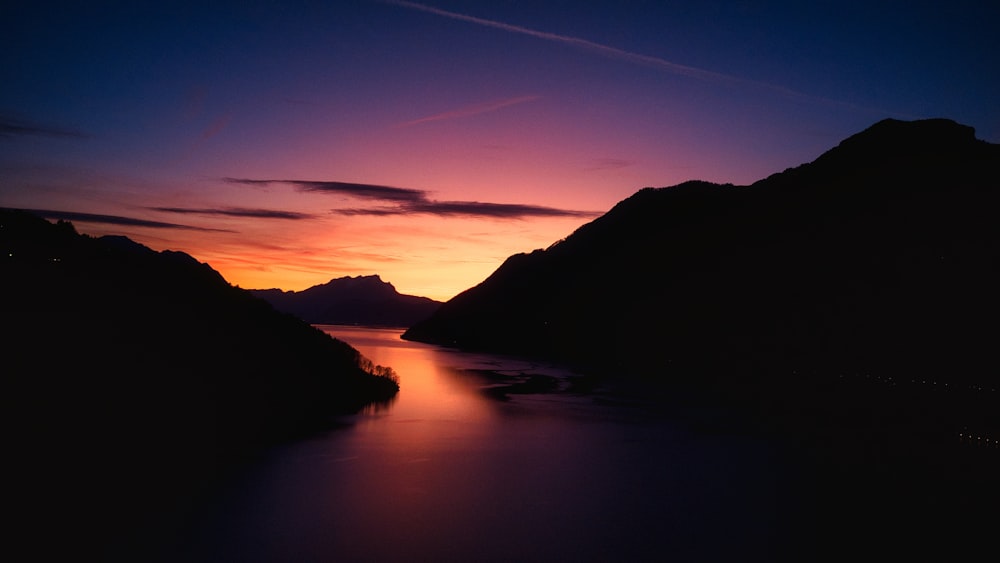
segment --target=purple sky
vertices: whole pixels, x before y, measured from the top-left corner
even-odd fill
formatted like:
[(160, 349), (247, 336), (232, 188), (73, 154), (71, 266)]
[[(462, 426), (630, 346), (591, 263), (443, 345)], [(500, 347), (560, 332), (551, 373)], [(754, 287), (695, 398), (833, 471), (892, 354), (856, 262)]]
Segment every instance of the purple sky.
[(153, 248), (187, 251), (242, 287), (300, 289), (346, 275), (379, 274), (405, 293), (445, 299), (481, 281), (510, 254), (548, 246), (642, 187), (672, 185), (690, 179), (744, 184), (809, 160), (882, 118), (947, 117), (976, 128), (978, 138), (1000, 143), (1000, 6), (986, 2), (421, 2), (338, 2), (147, 3), (143, 2), (6, 2), (0, 11), (4, 32), (0, 37), (0, 206), (44, 210), (52, 217), (72, 218), (81, 232), (124, 234)]

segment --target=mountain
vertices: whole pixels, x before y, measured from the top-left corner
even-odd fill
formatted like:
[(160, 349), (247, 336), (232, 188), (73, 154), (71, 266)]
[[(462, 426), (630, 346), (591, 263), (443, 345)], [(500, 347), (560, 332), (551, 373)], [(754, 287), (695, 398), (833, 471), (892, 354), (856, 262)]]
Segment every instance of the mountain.
[(217, 272), (183, 252), (157, 252), (122, 237), (93, 238), (78, 234), (68, 222), (51, 223), (25, 212), (0, 209), (0, 309), (2, 313), (6, 472), (18, 490), (6, 499), (19, 527), (11, 536), (26, 540), (39, 560), (51, 560), (48, 550), (73, 545), (75, 559), (104, 560), (99, 550), (124, 544), (162, 515), (190, 506), (219, 476), (271, 446), (329, 428), (337, 413), (353, 413), (368, 405), (391, 400), (399, 388), (390, 369), (374, 366), (353, 348), (226, 282)]
[(886, 120), (848, 139), (812, 162), (745, 186), (689, 182), (669, 188), (644, 189), (548, 249), (512, 256), (484, 282), (446, 302), (432, 317), (411, 327), (403, 337), (472, 349), (541, 356), (601, 370), (638, 371), (665, 378), (662, 368), (671, 365), (713, 374), (730, 369), (776, 372), (796, 370), (935, 373), (947, 370), (953, 378), (977, 379), (980, 361), (997, 362), (988, 351), (996, 331), (986, 329), (998, 311), (995, 254), (1000, 234), (994, 215), (1000, 191), (1000, 147), (977, 140), (972, 129), (943, 119), (909, 122)]
[(508, 353), (564, 362), (595, 375), (600, 383), (640, 391), (639, 401), (729, 405), (741, 413), (736, 429), (755, 429), (797, 444), (802, 459), (818, 468), (816, 491), (827, 528), (870, 533), (882, 545), (937, 533), (961, 521), (969, 533), (984, 532), (983, 520), (971, 515), (1000, 500), (995, 474), (1000, 468), (1000, 327), (1000, 220), (1000, 146), (976, 139), (974, 130), (946, 119), (910, 121), (884, 120), (849, 138), (813, 161), (741, 187), (694, 181), (667, 188), (641, 190), (547, 249), (511, 256), (487, 279), (443, 304), (433, 316), (409, 328), (402, 338), (474, 350)]
[(390, 283), (382, 281), (378, 274), (369, 276), (347, 277), (334, 279), (325, 284), (315, 286), (299, 292), (276, 289), (249, 290), (255, 295), (269, 302), (278, 310), (292, 314), (311, 323), (399, 327), (408, 327), (430, 316), (442, 303), (427, 298), (400, 294)]

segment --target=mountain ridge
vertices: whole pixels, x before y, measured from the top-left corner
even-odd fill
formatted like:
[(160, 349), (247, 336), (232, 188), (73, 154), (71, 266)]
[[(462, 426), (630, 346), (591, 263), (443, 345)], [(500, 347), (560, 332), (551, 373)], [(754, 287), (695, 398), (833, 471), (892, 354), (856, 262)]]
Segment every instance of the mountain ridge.
[[(969, 333), (967, 345), (907, 308), (907, 299), (922, 305), (933, 319), (955, 323), (958, 309), (976, 323), (988, 320), (984, 311), (997, 311), (989, 256), (1000, 238), (991, 216), (998, 202), (998, 146), (974, 138), (973, 129), (947, 119), (907, 122), (886, 119), (849, 138), (812, 161), (742, 187), (693, 181), (666, 188), (645, 188), (618, 203), (611, 210), (545, 250), (511, 256), (485, 280), (442, 305), (436, 314), (406, 331), (404, 338), (484, 351), (534, 355), (602, 371), (658, 372), (667, 360), (715, 380), (719, 370), (787, 371), (813, 368), (817, 357), (833, 356), (833, 363), (815, 368), (828, 373), (877, 364), (885, 370), (895, 356), (908, 369), (929, 370), (973, 362), (951, 357), (960, 351), (983, 357), (984, 336)], [(650, 331), (644, 346), (633, 347), (598, 328), (603, 327), (635, 326)], [(917, 331), (917, 325), (941, 336), (937, 346)], [(910, 341), (924, 343), (909, 358)], [(926, 300), (936, 286), (940, 300)]]
[(336, 278), (300, 291), (286, 291), (279, 289), (249, 289), (252, 294), (267, 301), (278, 310), (292, 314), (314, 324), (336, 324), (378, 326), (405, 328), (429, 316), (440, 306), (440, 302), (424, 297), (400, 294), (392, 284), (382, 280), (378, 274)]
[(24, 211), (0, 209), (0, 307), (2, 311), (4, 394), (6, 469), (19, 487), (8, 498), (9, 508), (18, 515), (13, 536), (27, 544), (24, 553), (45, 560), (58, 559), (47, 552), (72, 546), (76, 558), (107, 561), (109, 551), (138, 539), (164, 512), (189, 510), (221, 478), (271, 447), (333, 428), (337, 417), (391, 401), (399, 387), (391, 370), (375, 366), (355, 349), (226, 282), (216, 270), (181, 251), (158, 252), (123, 237), (91, 237), (77, 233), (70, 222), (52, 223)]

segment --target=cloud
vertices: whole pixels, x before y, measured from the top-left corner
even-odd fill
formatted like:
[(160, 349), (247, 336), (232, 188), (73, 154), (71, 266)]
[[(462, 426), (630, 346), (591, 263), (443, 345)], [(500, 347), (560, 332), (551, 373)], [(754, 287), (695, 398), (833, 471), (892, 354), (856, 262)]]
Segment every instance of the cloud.
[(422, 190), (388, 186), (342, 182), (320, 181), (287, 181), (303, 191), (340, 194), (360, 198), (376, 200), (401, 201), (419, 201), (426, 198), (426, 192)]
[(468, 117), (491, 112), (507, 107), (532, 101), (539, 99), (541, 96), (531, 95), (527, 95), (503, 100), (498, 100), (467, 106), (453, 110), (432, 115), (399, 124), (400, 127), (406, 127), (429, 122), (454, 119)]
[(532, 217), (596, 217), (602, 213), (598, 212), (570, 210), (523, 204), (509, 204), (467, 201), (441, 201), (427, 200), (425, 201), (408, 203), (396, 206), (387, 206), (363, 209), (344, 209), (332, 210), (337, 214), (353, 216), (359, 215), (376, 216), (423, 214), (445, 217), (471, 217), (505, 219), (522, 219)]
[(468, 216), (502, 218), (551, 217), (592, 217), (600, 214), (596, 212), (568, 210), (555, 208), (522, 204), (507, 204), (480, 202), (446, 201), (427, 201), (409, 206), (407, 211), (413, 213), (422, 213), (443, 216)]
[(592, 159), (586, 169), (590, 171), (619, 169), (634, 165), (636, 163), (634, 160), (630, 160), (617, 158), (600, 158), (596, 159)]
[(353, 208), (337, 209), (331, 210), (335, 214), (349, 216), (384, 216), (401, 215), (406, 213), (405, 208), (401, 206), (379, 206), (381, 207), (363, 208)]
[(11, 137), (20, 135), (27, 136), (38, 136), (60, 138), (69, 138), (84, 139), (91, 138), (89, 134), (73, 129), (62, 128), (38, 123), (27, 120), (19, 119), (8, 116), (0, 116), (0, 138), (5, 137)]
[[(387, 216), (425, 214), (443, 217), (482, 217), (502, 219), (519, 219), (531, 217), (597, 217), (601, 212), (570, 210), (523, 204), (510, 204), (464, 201), (438, 201), (428, 198), (428, 192), (424, 190), (386, 186), (330, 181), (274, 180), (223, 178), (225, 182), (254, 186), (264, 186), (272, 184), (283, 184), (292, 186), (301, 191), (328, 193), (390, 203), (386, 205), (370, 207), (333, 209), (332, 213), (345, 216)], [(165, 208), (160, 211), (182, 212), (219, 211), (215, 210), (186, 210), (174, 208)], [(255, 210), (236, 210), (246, 212)]]
[(164, 207), (151, 207), (147, 209), (168, 213), (205, 215), (250, 218), (294, 220), (313, 219), (314, 215), (303, 213), (288, 211), (261, 209), (233, 208), (186, 208)]
[(300, 191), (336, 194), (363, 199), (403, 202), (412, 201), (421, 201), (425, 199), (427, 194), (424, 190), (367, 184), (331, 181), (286, 180), (267, 180), (232, 178), (222, 178), (225, 182), (254, 186), (266, 186), (272, 184), (284, 184), (293, 186)]
[(131, 217), (97, 214), (67, 211), (36, 209), (24, 209), (26, 211), (47, 219), (63, 220), (77, 222), (109, 224), (116, 225), (168, 229), (189, 230), (205, 232), (236, 232), (231, 230), (207, 228), (171, 223), (153, 221)]
[(232, 116), (227, 114), (212, 121), (206, 129), (202, 133), (200, 137), (201, 140), (207, 140), (215, 136), (228, 126)]

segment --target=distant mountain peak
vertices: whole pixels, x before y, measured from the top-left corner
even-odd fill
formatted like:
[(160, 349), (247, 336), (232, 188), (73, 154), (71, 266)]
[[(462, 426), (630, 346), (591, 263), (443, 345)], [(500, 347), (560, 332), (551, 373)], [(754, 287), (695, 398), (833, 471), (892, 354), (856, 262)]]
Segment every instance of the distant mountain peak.
[(301, 291), (283, 291), (276, 289), (249, 291), (269, 302), (276, 309), (295, 315), (312, 323), (327, 324), (352, 324), (382, 326), (408, 326), (429, 316), (441, 303), (427, 298), (400, 294), (392, 284), (381, 279), (379, 274), (336, 277), (323, 284), (316, 285)]
[(328, 282), (314, 287), (330, 287), (353, 288), (378, 288), (391, 289), (394, 293), (396, 290), (392, 284), (381, 279), (380, 274), (373, 274), (369, 275), (347, 276), (332, 279)]

